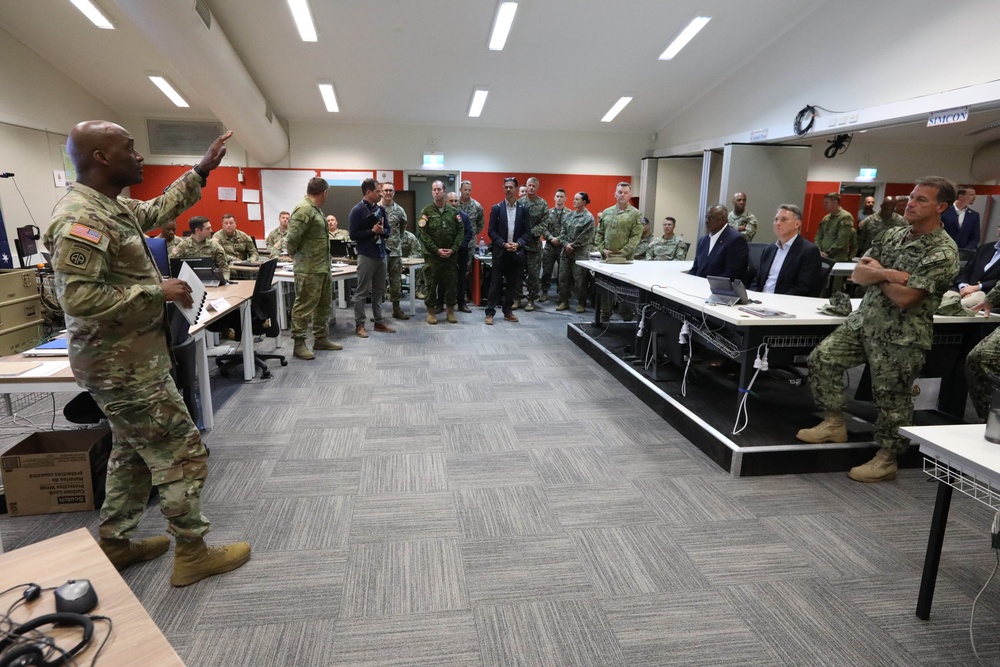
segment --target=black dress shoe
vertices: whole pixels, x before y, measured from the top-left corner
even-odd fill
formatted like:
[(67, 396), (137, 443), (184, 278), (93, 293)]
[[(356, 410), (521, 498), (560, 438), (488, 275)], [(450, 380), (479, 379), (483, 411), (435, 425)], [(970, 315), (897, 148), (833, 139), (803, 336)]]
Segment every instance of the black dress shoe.
[(467, 305), (463, 304), (461, 305), (460, 305), (458, 309), (460, 312), (467, 313), (471, 313), (472, 311)]

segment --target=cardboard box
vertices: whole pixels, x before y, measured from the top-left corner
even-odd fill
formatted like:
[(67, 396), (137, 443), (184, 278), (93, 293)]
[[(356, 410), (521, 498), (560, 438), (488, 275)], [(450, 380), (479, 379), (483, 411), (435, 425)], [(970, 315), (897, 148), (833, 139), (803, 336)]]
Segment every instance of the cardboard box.
[(12, 329), (28, 323), (41, 323), (43, 318), (40, 296), (30, 296), (0, 303), (0, 330)]
[(35, 433), (18, 443), (0, 457), (5, 497), (8, 511), (11, 516), (20, 516), (98, 509), (103, 502), (107, 464), (111, 449), (111, 435), (108, 429), (79, 430)]
[(35, 269), (2, 269), (0, 273), (0, 303), (32, 296), (39, 296), (39, 290)]
[(13, 328), (0, 330), (0, 356), (4, 356), (18, 353), (36, 346), (43, 338), (42, 321), (19, 325)]

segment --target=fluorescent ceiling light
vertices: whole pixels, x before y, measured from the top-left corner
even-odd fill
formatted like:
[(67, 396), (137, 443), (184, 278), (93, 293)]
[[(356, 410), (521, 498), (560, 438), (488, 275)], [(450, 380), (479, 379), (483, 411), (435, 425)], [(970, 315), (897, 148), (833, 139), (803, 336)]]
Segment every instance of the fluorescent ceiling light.
[(670, 44), (663, 53), (659, 56), (659, 60), (670, 60), (678, 54), (703, 28), (710, 21), (711, 17), (700, 16), (693, 19)]
[(114, 27), (99, 8), (90, 0), (70, 0), (96, 27), (103, 29), (114, 29)]
[(316, 29), (307, 0), (287, 0), (301, 38), (305, 42), (317, 42), (318, 40)]
[(339, 108), (336, 97), (333, 85), (330, 83), (322, 83), (318, 84), (323, 100), (328, 112), (339, 112)]
[(489, 44), (489, 50), (503, 50), (518, 6), (517, 2), (502, 2), (499, 6)]
[(632, 97), (623, 96), (615, 103), (602, 119), (602, 122), (610, 122), (632, 101)]
[(172, 86), (164, 77), (157, 75), (149, 75), (149, 78), (161, 91), (167, 97), (178, 107), (186, 108), (190, 106), (186, 101)]
[(488, 90), (482, 89), (475, 89), (468, 113), (469, 117), (478, 118), (482, 111), (488, 95)]

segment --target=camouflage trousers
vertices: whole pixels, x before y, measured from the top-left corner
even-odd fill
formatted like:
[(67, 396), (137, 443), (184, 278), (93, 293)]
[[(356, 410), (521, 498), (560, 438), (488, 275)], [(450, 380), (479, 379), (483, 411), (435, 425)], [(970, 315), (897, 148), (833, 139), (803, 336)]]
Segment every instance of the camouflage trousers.
[(561, 258), (564, 255), (562, 245), (556, 247), (548, 243), (543, 251), (541, 265), (541, 282), (540, 289), (542, 294), (547, 294), (551, 286), (553, 269), (557, 263), (561, 266), (563, 262)]
[[(387, 269), (388, 287), (387, 300), (394, 302), (402, 301), (402, 257), (395, 257), (389, 256), (387, 259)], [(416, 288), (411, 284), (410, 289)]]
[(325, 338), (328, 333), (328, 321), (332, 308), (332, 279), (329, 273), (323, 274), (295, 274), (295, 300), (291, 314), (291, 335), (294, 340), (305, 340), (307, 335), (311, 319), (314, 338)]
[(587, 279), (589, 271), (577, 265), (577, 260), (571, 256), (564, 255), (560, 260), (558, 283), (558, 302), (569, 304), (572, 291), (576, 293), (580, 305), (585, 305), (588, 293), (588, 283)]
[(896, 345), (890, 342), (866, 338), (860, 331), (841, 325), (822, 341), (811, 353), (808, 360), (810, 385), (816, 404), (826, 410), (835, 411), (843, 410), (846, 404), (843, 375), (846, 370), (867, 362), (871, 372), (872, 391), (877, 414), (874, 435), (875, 442), (881, 447), (890, 449), (897, 454), (907, 451), (909, 440), (898, 433), (899, 427), (912, 424), (913, 408), (912, 387), (925, 362), (926, 351), (915, 347)]
[(164, 380), (139, 387), (129, 386), (108, 390), (90, 390), (96, 402), (108, 418), (113, 436), (113, 446), (108, 465), (105, 500), (100, 512), (99, 533), (102, 538), (129, 539), (142, 517), (153, 485), (159, 492), (161, 513), (167, 520), (169, 533), (181, 540), (196, 540), (210, 531), (210, 524), (201, 511), (201, 492), (207, 473), (207, 454), (198, 431), (172, 379), (168, 375)]
[(425, 264), (423, 270), (425, 285), (425, 306), (429, 309), (439, 306), (438, 297), (439, 290), (443, 290), (445, 306), (455, 306), (457, 302), (456, 254), (447, 259), (436, 257), (425, 256)]
[(525, 258), (525, 281), (528, 301), (537, 301), (539, 297), (539, 277), (541, 272), (542, 258), (542, 254), (540, 249), (532, 251), (526, 247)]
[(977, 344), (967, 355), (965, 368), (968, 390), (977, 414), (984, 423), (987, 419), (994, 388), (991, 376), (1000, 376), (1000, 327)]

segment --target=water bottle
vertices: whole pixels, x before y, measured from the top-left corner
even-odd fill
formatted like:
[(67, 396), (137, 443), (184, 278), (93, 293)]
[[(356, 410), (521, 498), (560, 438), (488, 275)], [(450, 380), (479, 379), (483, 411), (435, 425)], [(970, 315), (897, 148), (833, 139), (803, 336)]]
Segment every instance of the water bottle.
[(485, 256), (486, 252), (486, 245), (484, 239), (480, 238), (478, 243), (477, 254), (481, 257)]

